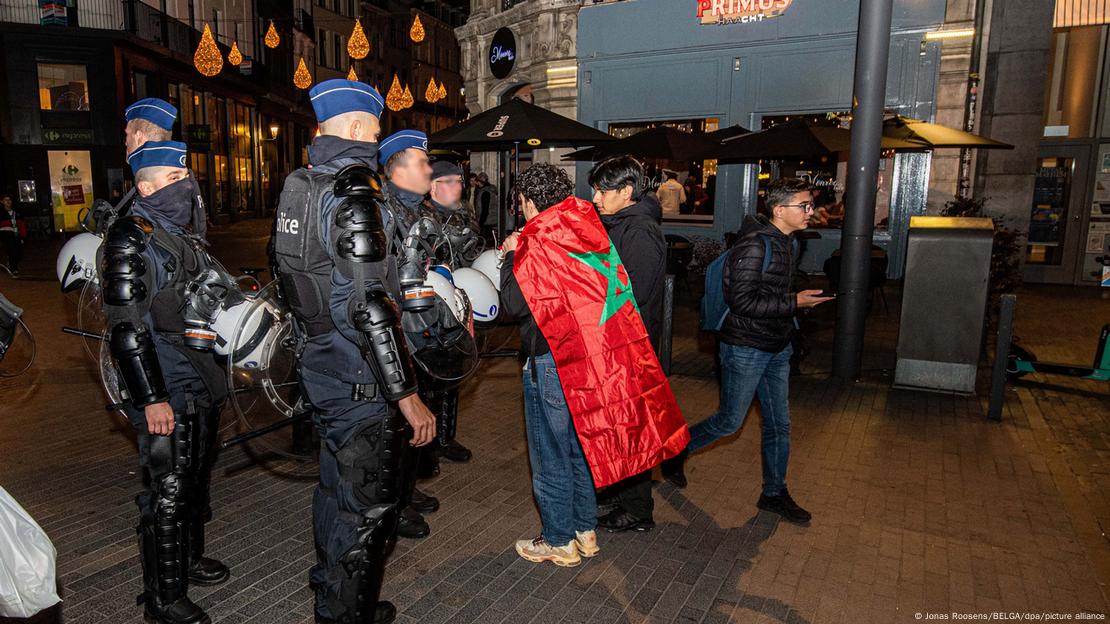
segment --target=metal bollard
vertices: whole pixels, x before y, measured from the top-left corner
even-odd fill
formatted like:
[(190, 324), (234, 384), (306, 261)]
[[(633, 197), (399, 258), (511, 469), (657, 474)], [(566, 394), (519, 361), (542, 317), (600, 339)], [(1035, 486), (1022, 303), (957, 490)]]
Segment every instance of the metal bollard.
[(1011, 294), (1001, 296), (995, 359), (992, 370), (988, 419), (996, 421), (1001, 421), (1001, 413), (1005, 398), (1005, 388), (1007, 377), (1006, 371), (1013, 334), (1013, 326), (1016, 304), (1016, 296)]
[(664, 288), (663, 333), (661, 339), (659, 359), (665, 375), (669, 376), (671, 371), (672, 349), (675, 275), (666, 275)]

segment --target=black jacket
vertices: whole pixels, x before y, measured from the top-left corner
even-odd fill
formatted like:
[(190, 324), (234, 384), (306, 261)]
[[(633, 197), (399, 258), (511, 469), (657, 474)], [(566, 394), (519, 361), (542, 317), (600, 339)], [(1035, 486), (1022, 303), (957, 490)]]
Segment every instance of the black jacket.
[[(786, 236), (765, 217), (755, 216), (745, 220), (739, 241), (729, 250), (723, 273), (723, 288), (725, 299), (729, 306), (729, 313), (720, 332), (720, 340), (735, 346), (751, 347), (770, 352), (779, 352), (789, 344), (795, 327), (796, 297), (791, 284), (796, 260), (793, 256), (793, 236)], [(766, 246), (762, 235), (770, 236), (772, 256), (766, 272), (762, 271)]]
[(549, 346), (529, 308), (513, 272), (513, 266), (515, 258), (515, 252), (509, 252), (504, 259), (500, 274), (501, 289), (500, 294), (501, 313), (506, 314), (511, 318), (521, 321), (520, 328), (522, 343), (522, 348), (526, 356), (537, 356), (547, 354), (550, 350)]
[(666, 272), (666, 243), (660, 224), (662, 210), (657, 198), (647, 194), (641, 201), (613, 215), (603, 215), (601, 219), (627, 271), (636, 301), (653, 348), (658, 356), (663, 333), (664, 301), (664, 288)]

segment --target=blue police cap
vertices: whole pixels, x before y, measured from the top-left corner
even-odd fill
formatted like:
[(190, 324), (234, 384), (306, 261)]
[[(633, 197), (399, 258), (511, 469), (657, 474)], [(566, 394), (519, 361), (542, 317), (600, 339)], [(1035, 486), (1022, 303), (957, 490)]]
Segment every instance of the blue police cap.
[(382, 96), (372, 87), (364, 83), (343, 79), (332, 79), (314, 85), (309, 92), (311, 102), (318, 122), (322, 122), (332, 117), (345, 113), (356, 111), (367, 112), (379, 118), (385, 104)]
[(396, 132), (380, 142), (378, 149), (378, 156), (381, 163), (385, 164), (391, 156), (406, 149), (413, 148), (419, 149), (426, 152), (428, 148), (428, 139), (426, 133), (416, 130), (407, 129)]
[(137, 174), (139, 170), (148, 167), (160, 166), (182, 168), (187, 167), (187, 148), (185, 143), (174, 141), (148, 141), (129, 155), (127, 160), (133, 172)]
[(146, 98), (135, 102), (125, 110), (125, 119), (129, 122), (136, 119), (146, 120), (166, 130), (171, 130), (175, 122), (179, 110), (171, 104), (161, 99), (155, 98)]

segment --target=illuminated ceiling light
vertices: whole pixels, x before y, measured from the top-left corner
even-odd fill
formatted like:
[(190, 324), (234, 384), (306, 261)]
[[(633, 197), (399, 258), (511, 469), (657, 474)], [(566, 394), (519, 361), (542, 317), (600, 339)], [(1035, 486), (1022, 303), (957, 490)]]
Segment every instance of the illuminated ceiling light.
[(425, 29), (420, 19), (419, 15), (415, 15), (409, 34), (411, 40), (415, 43), (421, 43), (425, 38)]
[(353, 64), (350, 68), (347, 76), (347, 80), (354, 81), (358, 81), (358, 77)]
[(242, 55), (240, 51), (237, 46), (237, 41), (233, 41), (233, 44), (227, 58), (229, 63), (234, 66), (238, 66), (242, 63), (243, 59)]
[(308, 89), (312, 83), (312, 77), (302, 56), (299, 60), (298, 66), (293, 77), (293, 81), (295, 86), (300, 89)]
[(438, 101), (438, 96), (439, 90), (433, 77), (429, 81), (427, 88), (424, 95), (425, 99), (428, 103), (434, 103)]
[(276, 48), (280, 42), (280, 37), (277, 32), (272, 19), (264, 38), (264, 44), (271, 49)]
[(408, 85), (406, 84), (404, 88), (402, 97), (403, 99), (403, 108), (410, 108), (414, 105), (415, 101), (413, 96), (410, 90)]
[(347, 45), (347, 50), (350, 57), (354, 59), (363, 59), (367, 57), (370, 51), (370, 45), (368, 40), (358, 19), (356, 19), (353, 30)]
[(574, 72), (578, 69), (576, 65), (567, 66), (547, 68), (546, 71), (549, 74), (553, 74)]
[(975, 28), (968, 28), (970, 29), (951, 30), (943, 31), (945, 30), (929, 32), (925, 34), (925, 40), (931, 40), (957, 38), (964, 38), (974, 36), (975, 32)]
[(395, 112), (399, 111), (405, 108), (404, 101), (404, 95), (397, 75), (395, 74), (390, 88), (385, 99), (387, 107), (391, 110)]
[(222, 69), (224, 61), (221, 53), (213, 38), (211, 31), (207, 23), (205, 23), (203, 29), (202, 36), (194, 55), (194, 64), (196, 68), (201, 74), (209, 77), (217, 75)]
[(278, 123), (275, 122), (270, 124), (269, 128), (272, 139), (276, 139), (279, 133), (280, 127)]
[(444, 100), (447, 96), (447, 92), (444, 83), (441, 82), (437, 94), (437, 100)]

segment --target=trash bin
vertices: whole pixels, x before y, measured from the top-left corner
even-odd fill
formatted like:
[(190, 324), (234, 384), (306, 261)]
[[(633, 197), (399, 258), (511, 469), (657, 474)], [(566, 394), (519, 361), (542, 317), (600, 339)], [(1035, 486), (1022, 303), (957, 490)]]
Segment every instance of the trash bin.
[(931, 217), (916, 216), (911, 218), (908, 236), (902, 307), (894, 386), (967, 394), (974, 394), (986, 309), (993, 237), (993, 222), (987, 218)]

